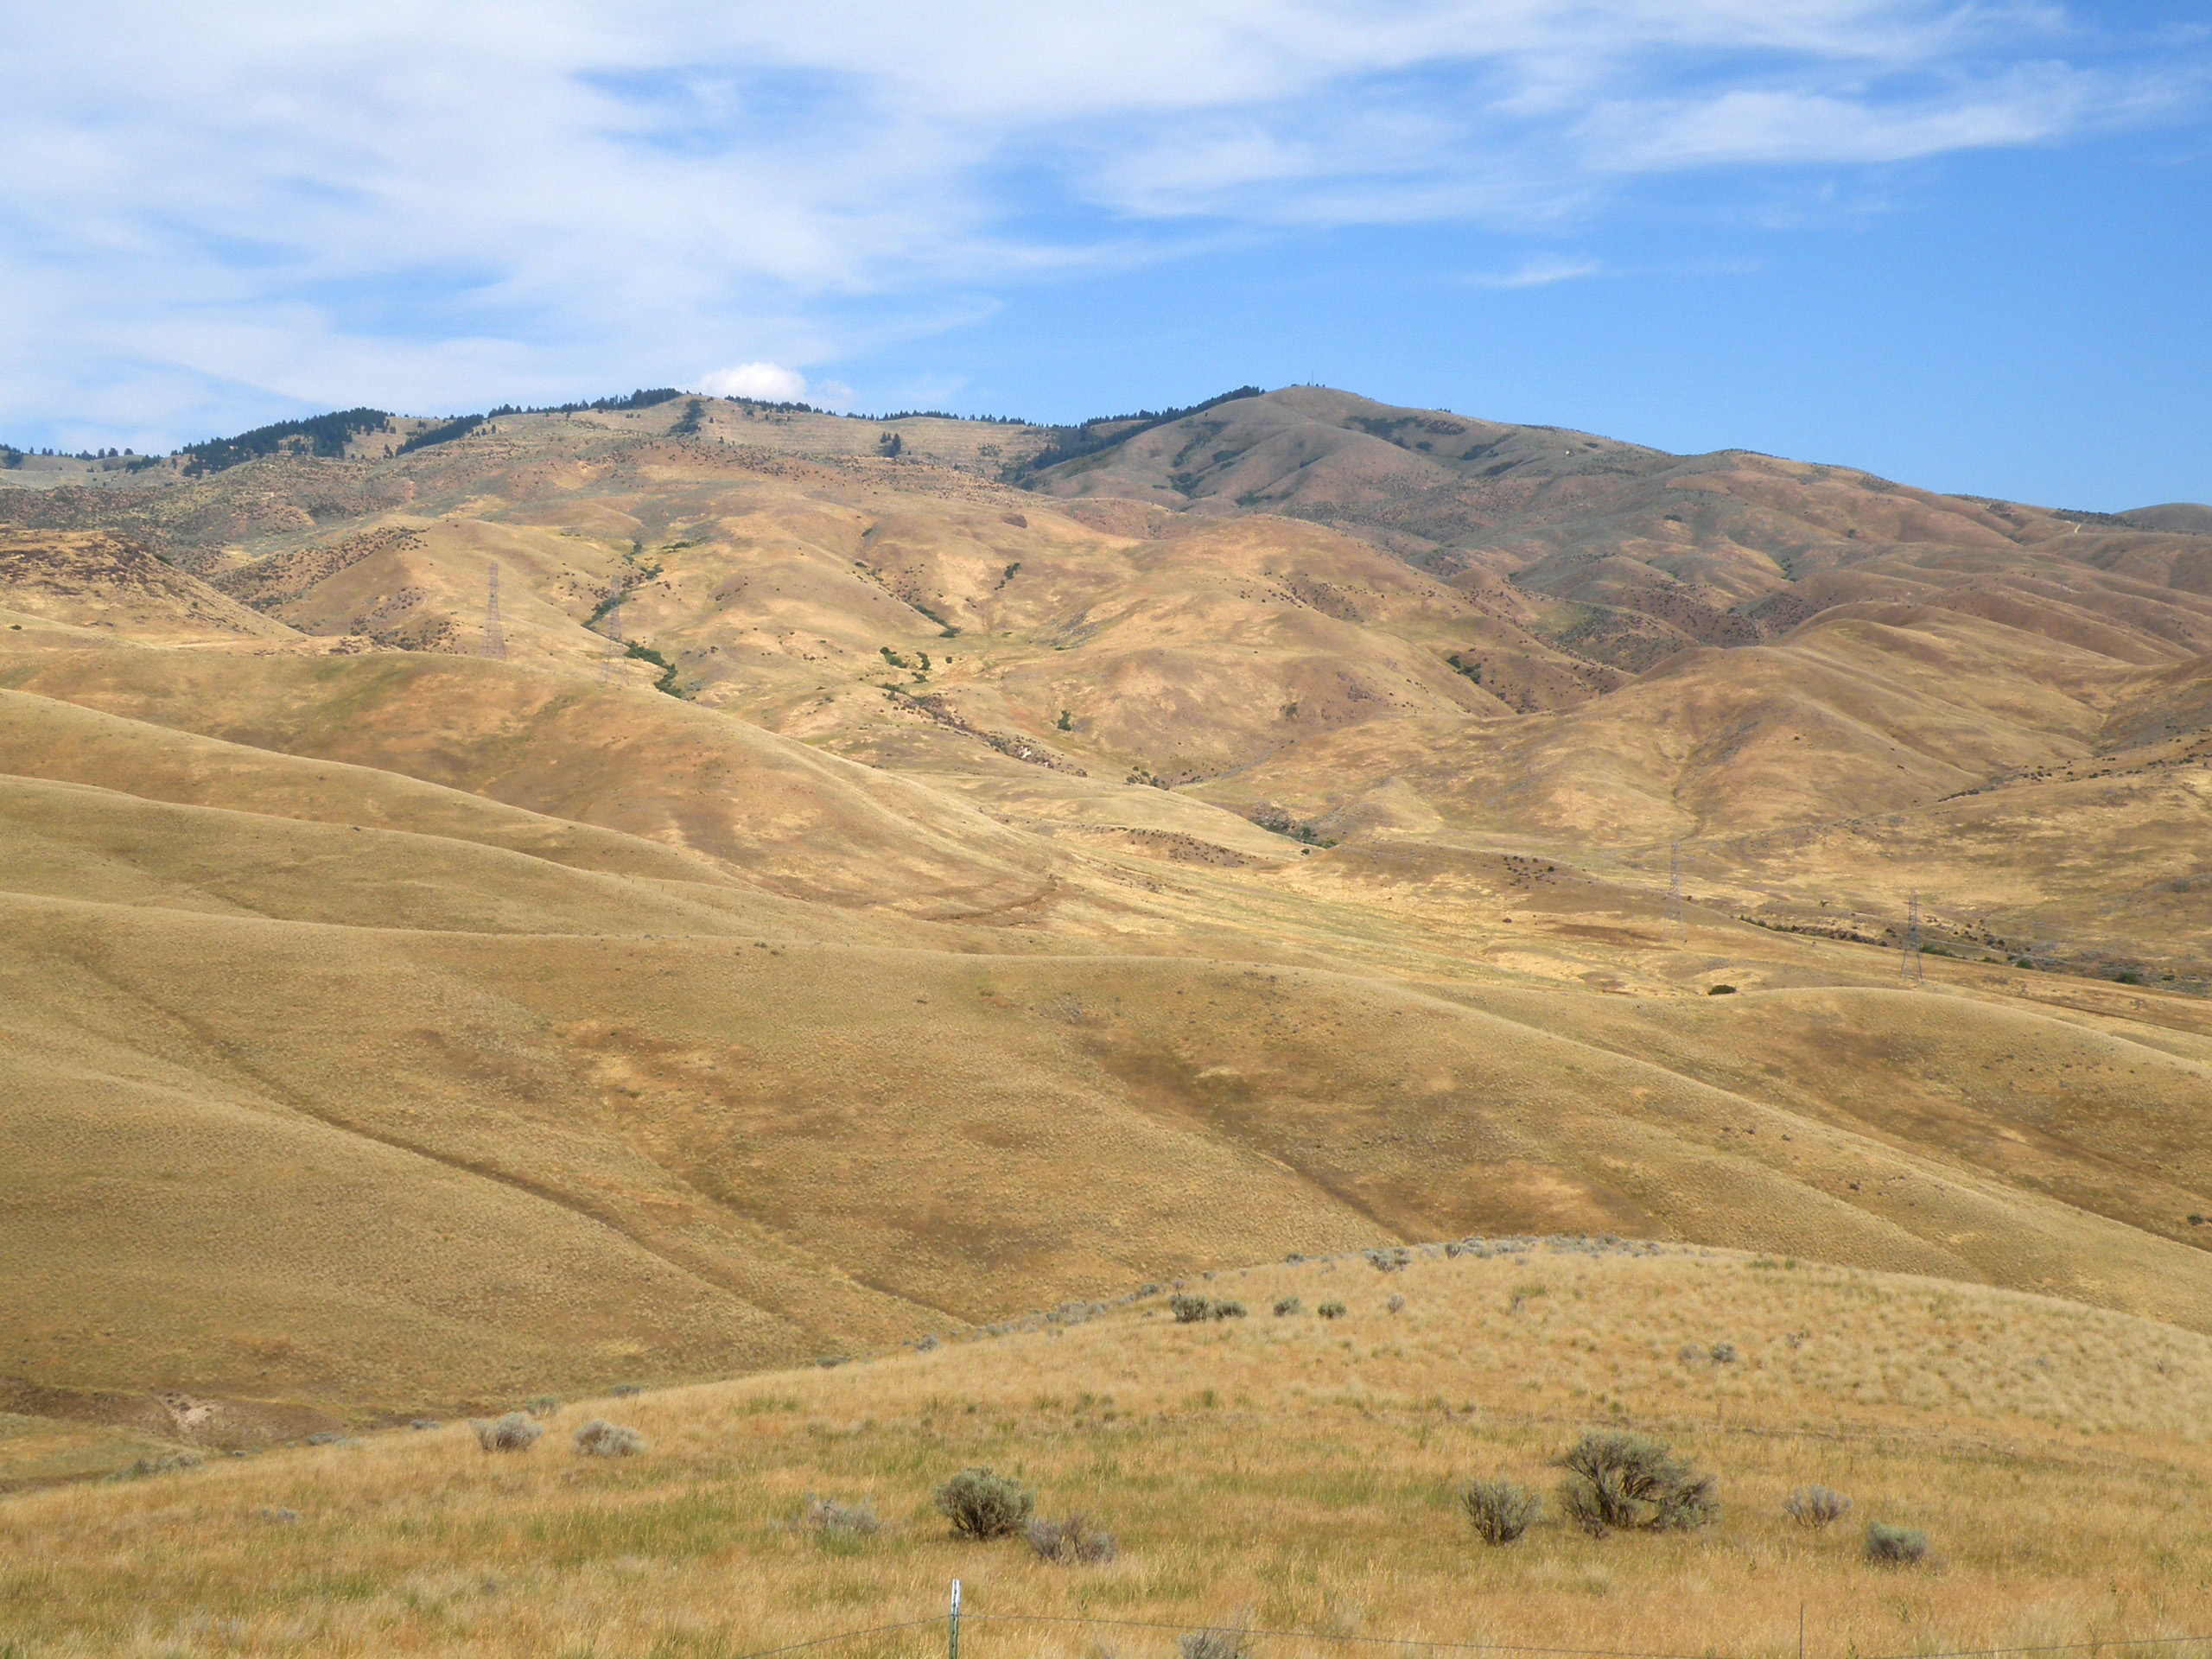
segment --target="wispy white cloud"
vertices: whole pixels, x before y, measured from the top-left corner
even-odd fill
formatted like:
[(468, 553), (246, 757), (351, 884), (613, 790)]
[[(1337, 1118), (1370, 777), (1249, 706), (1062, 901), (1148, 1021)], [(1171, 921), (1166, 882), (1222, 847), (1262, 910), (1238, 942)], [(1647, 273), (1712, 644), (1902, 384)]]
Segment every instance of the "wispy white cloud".
[(1510, 290), (1540, 287), (1598, 276), (1605, 269), (1600, 262), (1589, 259), (1531, 259), (1511, 273), (1473, 275), (1466, 280), (1475, 286), (1493, 289)]
[[(143, 3), (106, 7), (97, 29), (60, 8), (16, 9), (0, 81), (0, 142), (17, 162), (0, 210), (0, 429), (15, 431), (64, 410), (140, 448), (300, 405), (361, 400), (435, 410), (681, 376), (702, 360), (804, 377), (859, 345), (974, 315), (990, 285), (1165, 256), (1197, 240), (1306, 226), (1464, 220), (1522, 230), (1590, 219), (1629, 180), (1697, 168), (1855, 165), (2066, 137), (2178, 108), (2201, 92), (2207, 41), (2114, 41), (2053, 4), (1875, 0), (1161, 0), (1041, 10), (1030, 0), (820, 0), (815, 4), (388, 0), (342, 9), (234, 0), (184, 11)], [(1511, 283), (1566, 280), (1535, 261)]]

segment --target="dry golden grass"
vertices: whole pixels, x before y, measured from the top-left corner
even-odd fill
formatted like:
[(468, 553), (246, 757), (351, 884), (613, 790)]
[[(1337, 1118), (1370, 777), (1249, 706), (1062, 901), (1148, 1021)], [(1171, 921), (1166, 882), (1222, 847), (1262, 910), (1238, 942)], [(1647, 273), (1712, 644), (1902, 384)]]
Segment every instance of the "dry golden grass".
[[(1318, 524), (1020, 493), (988, 480), (1036, 432), (920, 421), (901, 428), (924, 466), (871, 456), (872, 424), (708, 407), (706, 441), (666, 442), (681, 406), (572, 421), (537, 418), (393, 463), (283, 461), (112, 500), (124, 522), (220, 586), (88, 531), (11, 537), (0, 670), (1, 1376), (120, 1398), (156, 1386), (224, 1400), (240, 1422), (381, 1414), (786, 1363), (1260, 1255), (1484, 1231), (1620, 1231), (1999, 1284), (2212, 1330), (2212, 1013), (2187, 989), (2206, 937), (2203, 629), (2183, 537), (2057, 537), (2071, 525), (1752, 457), (1688, 463), (1681, 490), (1560, 527), (1615, 475), (1567, 461), (1547, 522), (1421, 568)], [(1632, 681), (1578, 628), (1656, 570), (1715, 617), (1783, 582), (1758, 546), (1803, 546), (1809, 621), (1755, 648), (1685, 652)], [(1293, 481), (1360, 512), (1504, 511), (1507, 483), (1416, 500), (1390, 492), (1439, 461), (1338, 423), (1331, 461)], [(1904, 988), (1893, 952), (1743, 924), (1831, 922), (1878, 936), (1916, 887), (1953, 959)], [(620, 578), (626, 632), (673, 664), (678, 700), (635, 658), (603, 686), (594, 613)], [(2171, 987), (1998, 969), (2000, 938), (2079, 965), (2153, 964)], [(474, 659), (486, 562), (499, 563), (510, 660)], [(1688, 927), (1663, 923), (1667, 839), (1684, 833)], [(1242, 815), (1271, 801), (1332, 848), (1271, 834)], [(1338, 394), (1296, 393), (1275, 412), (1344, 416)], [(1612, 657), (1671, 637), (1651, 609)]]
[[(1809, 1655), (1872, 1655), (2180, 1636), (2212, 1632), (2212, 1531), (2206, 1525), (2212, 1340), (2164, 1326), (2018, 1294), (1726, 1253), (1591, 1252), (1541, 1244), (1484, 1257), (1423, 1251), (1387, 1274), (1359, 1258), (1229, 1272), (1192, 1287), (1245, 1301), (1249, 1317), (1188, 1327), (1170, 1323), (1160, 1297), (915, 1353), (563, 1407), (530, 1452), (487, 1456), (464, 1425), (212, 1463), (181, 1472), (0, 1499), (0, 1629), (22, 1659), (94, 1654), (731, 1655), (941, 1612), (950, 1578), (964, 1582), (963, 1653), (993, 1655), (1172, 1654), (1175, 1631), (1245, 1614), (1259, 1627), (1360, 1637), (1767, 1656), (1795, 1652), (1802, 1604)], [(1584, 1427), (1624, 1423), (1654, 1432), (1719, 1477), (1723, 1514), (1708, 1530), (1592, 1541), (1551, 1521), (1501, 1548), (1478, 1544), (1453, 1501), (1457, 1481), (1497, 1473), (1548, 1488), (1551, 1459)], [(973, 1463), (1020, 1475), (1051, 1515), (1084, 1508), (1121, 1542), (1111, 1566), (1046, 1567), (1016, 1542), (958, 1544), (928, 1503), (935, 1483)], [(808, 1492), (871, 1503), (891, 1524), (874, 1537), (823, 1538), (792, 1526)], [(1920, 1568), (1869, 1566), (1859, 1545), (1870, 1518), (1926, 1530), (1935, 1558)], [(1815, 1481), (1851, 1495), (1852, 1515), (1825, 1534), (1803, 1531), (1780, 1512), (1787, 1491)], [(575, 1457), (569, 1432), (596, 1414), (641, 1429), (649, 1449), (626, 1460)], [(942, 1624), (836, 1649), (888, 1657), (942, 1650)], [(1267, 1637), (1262, 1656), (1346, 1651), (1341, 1644)], [(1020, 1613), (1124, 1624), (995, 1622)], [(1292, 1294), (1307, 1311), (1276, 1319), (1271, 1302)], [(1333, 1297), (1348, 1315), (1323, 1322), (1311, 1310)]]
[[(667, 1380), (1003, 1317), (1038, 1294), (1088, 1294), (1265, 1250), (1307, 1252), (1471, 1230), (1612, 1230), (1709, 1240), (2062, 1292), (2203, 1327), (2208, 1287), (2182, 1206), (2201, 1176), (2203, 1061), (1937, 992), (1624, 998), (1502, 985), (1464, 968), (1448, 993), (1302, 965), (1015, 950), (947, 928), (928, 950), (893, 947), (830, 914), (798, 938), (737, 904), (619, 910), (620, 882), (563, 869), (450, 841), (257, 817), (227, 841), (200, 842), (198, 809), (149, 808), (92, 791), (19, 785), (24, 821), (96, 868), (109, 901), (29, 895), (36, 839), (24, 833), (0, 962), (10, 1036), (7, 1268), (11, 1373), (60, 1385), (307, 1400), (355, 1415), (499, 1398), (534, 1379), (564, 1391), (626, 1376)], [(1929, 1090), (1927, 1074), (1974, 1077), (1995, 1053), (2022, 1055), (2069, 1079), (2057, 1110), (1993, 1090)], [(405, 889), (424, 926), (359, 926), (379, 883)], [(209, 846), (253, 849), (252, 874), (210, 862)], [(608, 924), (674, 920), (683, 936), (657, 939)]]
[(99, 531), (45, 532), (0, 526), (0, 625), (8, 632), (79, 645), (133, 641), (171, 645), (245, 639), (265, 642), (292, 638), (293, 629), (240, 606), (194, 576), (169, 568), (129, 538)]
[[(243, 1402), (302, 1402), (354, 1417), (789, 1361), (1267, 1251), (1317, 1250), (1471, 1230), (1618, 1230), (1780, 1250), (2058, 1292), (2201, 1327), (2212, 1323), (2200, 1245), (2208, 1044), (2114, 1011), (2073, 1024), (1936, 975), (1923, 992), (1872, 988), (1862, 951), (1702, 922), (1687, 946), (1663, 944), (1604, 881), (1522, 878), (1497, 858), (1382, 843), (1229, 866), (1164, 863), (1136, 849), (998, 829), (951, 804), (918, 822), (883, 810), (885, 784), (652, 694), (607, 690), (566, 702), (539, 677), (453, 659), (196, 658), (173, 670), (147, 651), (29, 658), (21, 673), (151, 719), (130, 719), (21, 691), (0, 696), (9, 1033), (9, 1376), (82, 1389), (164, 1387)], [(1043, 873), (1052, 897), (1013, 926), (930, 925), (899, 913), (904, 869), (861, 852), (868, 833), (903, 834), (957, 881), (967, 869), (932, 827), (969, 824)], [(653, 796), (632, 795), (597, 741), (655, 760)], [(868, 871), (833, 906), (767, 891), (804, 872), (818, 887)], [(1198, 822), (1179, 796), (1133, 790), (1154, 825)], [(1747, 991), (1726, 1001), (1696, 995), (1723, 971)]]

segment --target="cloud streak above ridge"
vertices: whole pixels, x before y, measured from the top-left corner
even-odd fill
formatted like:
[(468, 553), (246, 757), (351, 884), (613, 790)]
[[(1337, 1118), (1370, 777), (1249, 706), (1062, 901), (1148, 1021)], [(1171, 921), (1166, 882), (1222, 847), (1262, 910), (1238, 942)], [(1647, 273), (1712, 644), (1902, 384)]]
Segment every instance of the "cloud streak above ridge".
[[(1908, 0), (1432, 0), (1391, 6), (1218, 0), (1074, 9), (985, 3), (492, 7), (398, 3), (324, 13), (267, 4), (112, 8), (99, 29), (48, 10), (16, 18), (0, 127), (22, 167), (0, 214), (1, 326), (17, 370), (0, 399), (0, 430), (63, 414), (148, 448), (302, 407), (364, 401), (425, 411), (477, 406), (494, 397), (550, 399), (743, 364), (764, 384), (973, 319), (1010, 286), (1162, 258), (1213, 238), (1452, 220), (1541, 237), (1599, 218), (1637, 181), (1703, 170), (1866, 167), (1980, 148), (2054, 143), (2124, 124), (2195, 118), (2204, 86), (2205, 42), (2116, 39), (2052, 4), (1931, 5)], [(1546, 254), (1523, 269), (1579, 272), (1579, 258)]]

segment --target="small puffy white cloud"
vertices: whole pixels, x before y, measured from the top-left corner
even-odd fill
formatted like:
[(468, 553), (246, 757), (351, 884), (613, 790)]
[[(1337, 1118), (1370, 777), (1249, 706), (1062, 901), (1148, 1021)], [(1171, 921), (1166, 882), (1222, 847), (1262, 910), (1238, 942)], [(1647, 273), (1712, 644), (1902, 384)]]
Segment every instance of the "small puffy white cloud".
[(711, 372), (700, 378), (700, 390), (714, 396), (769, 402), (794, 402), (803, 400), (809, 386), (805, 378), (796, 371), (769, 361), (748, 363)]

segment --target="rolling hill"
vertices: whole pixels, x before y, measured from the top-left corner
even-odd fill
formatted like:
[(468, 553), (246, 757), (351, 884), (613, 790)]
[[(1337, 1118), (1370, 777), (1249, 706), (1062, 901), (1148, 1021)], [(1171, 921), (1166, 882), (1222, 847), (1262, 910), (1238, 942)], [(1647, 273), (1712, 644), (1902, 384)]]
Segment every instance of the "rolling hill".
[[(2108, 517), (1929, 494), (1854, 472), (1733, 452), (1694, 458), (1296, 388), (1073, 430), (919, 416), (882, 423), (705, 398), (495, 419), (401, 455), (372, 432), (327, 455), (292, 447), (217, 470), (43, 472), (0, 493), (0, 1097), (3, 1407), (41, 1425), (16, 1478), (161, 1431), (156, 1393), (203, 1402), (245, 1437), (774, 1367), (1001, 1322), (1021, 1310), (1249, 1262), (1472, 1234), (1617, 1235), (1942, 1278), (2212, 1332), (2212, 541), (2183, 506)], [(1899, 944), (1916, 902), (1924, 976), (1901, 977)], [(494, 569), (503, 652), (483, 655)]]
[[(1806, 1651), (1952, 1654), (2071, 1643), (2194, 1656), (2208, 1611), (2203, 1389), (2212, 1382), (2212, 1345), (2201, 1334), (2014, 1292), (1679, 1247), (1504, 1238), (1226, 1270), (1188, 1287), (1244, 1315), (1177, 1324), (1157, 1287), (843, 1365), (537, 1407), (528, 1449), (487, 1454), (465, 1424), (429, 1424), (233, 1459), (203, 1416), (188, 1450), (146, 1440), (136, 1478), (0, 1502), (0, 1553), (38, 1567), (0, 1577), (0, 1624), (30, 1653), (168, 1645), (256, 1654), (308, 1650), (469, 1655), (750, 1653), (810, 1643), (899, 1659), (945, 1651), (948, 1581), (963, 1583), (962, 1651), (979, 1655), (1173, 1654), (1184, 1633), (1241, 1628), (1271, 1656), (1432, 1643), (1744, 1656)], [(1690, 1530), (1587, 1536), (1561, 1519), (1555, 1461), (1586, 1427), (1650, 1431), (1714, 1479), (1718, 1516)], [(1077, 1513), (1117, 1547), (1103, 1562), (1039, 1560), (1020, 1539), (957, 1539), (930, 1497), (957, 1470), (982, 1465), (1020, 1480), (1052, 1521)], [(1512, 1543), (1478, 1542), (1456, 1497), (1465, 1481), (1503, 1477), (1541, 1495), (1544, 1514)], [(1815, 1483), (1851, 1501), (1841, 1521), (1817, 1529), (1788, 1518), (1787, 1496)], [(1866, 1560), (1869, 1522), (1919, 1534), (1929, 1554), (1916, 1565)], [(632, 1456), (578, 1456), (575, 1433), (601, 1419), (642, 1434)], [(38, 1444), (56, 1462), (86, 1449), (49, 1429)]]

